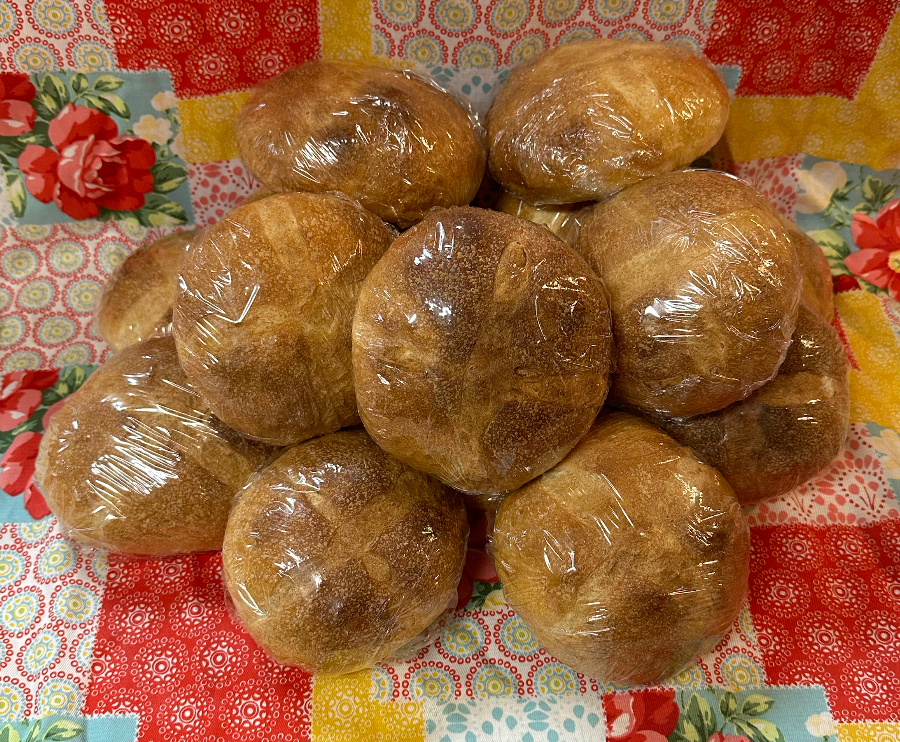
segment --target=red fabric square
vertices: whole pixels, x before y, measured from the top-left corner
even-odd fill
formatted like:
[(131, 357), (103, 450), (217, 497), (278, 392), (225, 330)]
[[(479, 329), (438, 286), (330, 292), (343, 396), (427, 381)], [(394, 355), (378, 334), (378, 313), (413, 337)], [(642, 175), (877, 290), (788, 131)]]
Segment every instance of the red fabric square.
[(715, 64), (737, 64), (743, 69), (736, 93), (741, 96), (767, 95), (802, 96), (825, 94), (851, 99), (856, 95), (873, 61), (896, 8), (896, 0), (871, 0), (863, 4), (850, 0), (802, 0), (791, 2), (784, 0), (718, 0), (705, 52)]
[(295, 668), (284, 667), (271, 660), (231, 618), (226, 607), (219, 554), (163, 560), (128, 560), (112, 557), (92, 662), (92, 677), (85, 704), (85, 714), (130, 711), (140, 714), (139, 740), (149, 742), (167, 741), (216, 742), (223, 740), (291, 742), (310, 739), (311, 676)]
[(298, 63), (320, 55), (317, 0), (107, 0), (106, 5), (119, 64), (122, 69), (136, 70), (162, 68), (171, 71), (175, 91), (181, 97), (194, 97), (245, 89)]
[(836, 720), (843, 722), (896, 720), (900, 714), (900, 521), (893, 519), (863, 527), (849, 526), (816, 527), (803, 524), (752, 529), (750, 604), (769, 683), (783, 685), (823, 684)]

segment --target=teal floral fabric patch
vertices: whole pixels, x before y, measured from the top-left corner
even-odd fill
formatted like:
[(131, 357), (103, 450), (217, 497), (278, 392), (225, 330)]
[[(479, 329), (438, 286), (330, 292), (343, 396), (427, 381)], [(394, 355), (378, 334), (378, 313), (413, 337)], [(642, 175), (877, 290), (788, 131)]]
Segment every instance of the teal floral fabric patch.
[(0, 742), (60, 742), (68, 740), (75, 742), (133, 742), (137, 735), (138, 717), (134, 714), (110, 714), (91, 717), (50, 715), (42, 718), (8, 723), (0, 728)]
[(439, 742), (474, 742), (485, 738), (513, 742), (587, 742), (605, 738), (609, 742), (837, 742), (837, 727), (830, 714), (823, 687), (816, 686), (777, 687), (763, 686), (735, 693), (722, 689), (709, 688), (700, 690), (651, 689), (601, 694), (532, 697), (514, 696), (425, 704), (427, 738)]
[(59, 370), (21, 370), (8, 373), (0, 377), (0, 523), (27, 523), (47, 517), (50, 511), (41, 492), (34, 483), (35, 462), (46, 425), (68, 396), (82, 385), (95, 366), (72, 366)]
[[(818, 686), (799, 687), (764, 687), (746, 690), (739, 693), (710, 688), (701, 691), (679, 692), (673, 700), (677, 707), (677, 717), (674, 729), (665, 737), (671, 742), (799, 742), (811, 742), (824, 738), (817, 733), (824, 729), (830, 733), (825, 738), (835, 736), (832, 742), (836, 742), (837, 727), (831, 719), (823, 687)], [(616, 733), (616, 719), (607, 713), (608, 742), (628, 739)], [(607, 708), (607, 697), (603, 704)]]
[[(469, 66), (433, 66), (418, 62), (415, 67), (443, 88), (456, 95), (459, 99), (468, 101), (479, 115), (485, 115), (497, 91), (508, 75), (509, 68), (500, 69), (490, 66), (483, 68), (477, 65), (474, 70)], [(467, 50), (473, 59), (476, 54), (476, 44)]]
[(191, 202), (174, 93), (169, 72), (94, 72), (53, 71), (34, 74), (0, 73), (0, 106), (8, 113), (0, 121), (0, 167), (3, 171), (6, 203), (19, 224), (49, 224), (90, 219), (103, 221), (133, 219), (145, 226), (181, 225), (192, 221)]
[(439, 742), (474, 742), (485, 739), (522, 742), (592, 742), (602, 738), (603, 719), (597, 698), (561, 697), (534, 698), (517, 696), (495, 699), (461, 701), (426, 707), (426, 727), (427, 739)]
[(807, 156), (798, 175), (800, 190), (796, 204), (796, 221), (822, 248), (830, 264), (837, 292), (861, 288), (900, 301), (900, 170), (879, 172), (863, 166), (824, 160)]

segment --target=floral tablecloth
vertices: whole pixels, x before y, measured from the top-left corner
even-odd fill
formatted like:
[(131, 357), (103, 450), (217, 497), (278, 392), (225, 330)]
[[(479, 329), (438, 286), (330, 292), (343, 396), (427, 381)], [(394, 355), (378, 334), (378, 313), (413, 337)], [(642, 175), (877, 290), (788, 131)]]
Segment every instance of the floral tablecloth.
[[(0, 740), (182, 741), (280, 740), (607, 740), (619, 742), (787, 742), (900, 740), (900, 258), (900, 16), (895, 0), (488, 0), (0, 0), (0, 501)], [(476, 515), (458, 609), (435, 643), (410, 659), (342, 678), (320, 679), (273, 663), (233, 621), (224, 606), (218, 555), (139, 561), (79, 550), (63, 538), (31, 476), (43, 426), (60, 404), (108, 354), (92, 315), (102, 283), (121, 259), (145, 241), (170, 231), (215, 221), (256, 186), (235, 153), (234, 120), (252, 82), (310, 57), (390, 58), (429, 74), (483, 112), (510, 68), (547, 47), (594, 36), (654, 39), (705, 51), (734, 94), (722, 158), (819, 242), (833, 269), (839, 331), (851, 362), (852, 428), (842, 455), (816, 480), (750, 511), (753, 540), (749, 601), (725, 641), (661, 688), (627, 689), (584, 678), (548, 655), (505, 603), (485, 551), (485, 522)]]

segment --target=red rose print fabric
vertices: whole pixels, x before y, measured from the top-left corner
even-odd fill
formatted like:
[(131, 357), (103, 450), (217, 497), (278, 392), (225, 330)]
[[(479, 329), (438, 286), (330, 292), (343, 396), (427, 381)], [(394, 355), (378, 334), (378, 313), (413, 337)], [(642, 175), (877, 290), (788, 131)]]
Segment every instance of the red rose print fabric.
[(183, 147), (175, 95), (168, 88), (148, 97), (147, 91), (170, 87), (169, 76), (163, 72), (86, 74), (63, 70), (32, 75), (29, 80), (14, 74), (0, 79), (8, 99), (0, 102), (8, 117), (0, 120), (8, 135), (0, 135), (0, 166), (5, 176), (4, 198), (0, 197), (0, 220), (11, 212), (19, 224), (42, 225), (65, 221), (134, 219), (143, 226), (173, 226), (191, 221), (187, 168), (181, 158)]
[(900, 301), (900, 198), (885, 206), (874, 219), (867, 214), (858, 212), (853, 214), (851, 232), (854, 242), (861, 249), (850, 254), (845, 260), (845, 264), (853, 273), (880, 288), (887, 289), (893, 299)]
[[(25, 508), (34, 519), (44, 518), (50, 513), (42, 494), (33, 481), (35, 462), (42, 437), (41, 433), (30, 431), (18, 433), (0, 459), (0, 489), (13, 497), (24, 494)], [(27, 422), (43, 402), (42, 392), (55, 384), (60, 376), (57, 370), (37, 371), (22, 371), (11, 372), (3, 377), (0, 389), (0, 432), (9, 432)], [(49, 419), (47, 415), (55, 409), (49, 408), (43, 417), (45, 421)]]
[(52, 386), (58, 380), (59, 372), (55, 370), (36, 371), (20, 370), (4, 375), (0, 389), (0, 431), (9, 431), (28, 419), (41, 403), (42, 399), (42, 391)]
[(844, 275), (833, 276), (832, 280), (834, 292), (839, 293), (859, 289), (861, 285), (852, 276)]
[(316, 0), (217, 0), (212, 2), (193, 0), (175, 2), (107, 0), (106, 4), (120, 68), (135, 70), (162, 68), (171, 72), (175, 90), (181, 97), (193, 97), (249, 88), (259, 81), (276, 75), (293, 65), (319, 55), (318, 9)]
[(66, 214), (76, 219), (97, 218), (101, 207), (113, 210), (132, 211), (143, 207), (147, 193), (153, 190), (154, 178), (151, 169), (156, 161), (156, 154), (148, 141), (137, 137), (120, 135), (115, 120), (100, 111), (68, 103), (49, 124), (48, 134), (54, 148), (29, 144), (18, 160), (19, 169), (25, 176), (25, 186), (34, 197), (44, 203), (54, 202)]
[(608, 742), (667, 742), (669, 736), (674, 731), (679, 718), (679, 708), (675, 701), (675, 689), (630, 693), (620, 693), (604, 696), (602, 702), (606, 717)]
[(46, 517), (50, 513), (42, 494), (33, 483), (35, 463), (42, 437), (41, 433), (26, 432), (18, 435), (0, 459), (0, 489), (13, 496), (25, 494), (25, 506), (31, 516), (36, 519)]
[(71, 369), (62, 378), (58, 370), (34, 371), (15, 371), (5, 375), (0, 386), (0, 446), (8, 444), (0, 459), (0, 490), (10, 496), (16, 497), (24, 494), (24, 507), (30, 517), (38, 520), (50, 515), (50, 510), (41, 492), (34, 482), (35, 464), (43, 434), (40, 430), (45, 429), (52, 417), (65, 402), (65, 398), (86, 376), (83, 371)]
[(0, 136), (16, 136), (32, 131), (37, 113), (29, 103), (35, 98), (36, 90), (27, 75), (16, 73), (0, 73)]

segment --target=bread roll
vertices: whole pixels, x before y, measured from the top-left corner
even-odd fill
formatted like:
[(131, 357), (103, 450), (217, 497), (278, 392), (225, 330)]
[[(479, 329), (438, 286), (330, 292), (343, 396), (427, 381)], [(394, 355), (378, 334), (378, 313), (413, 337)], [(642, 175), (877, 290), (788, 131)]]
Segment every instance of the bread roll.
[(192, 384), (218, 417), (243, 434), (278, 445), (289, 445), (358, 422), (350, 359), (350, 329), (355, 304), (363, 279), (391, 242), (393, 234), (379, 219), (348, 199), (322, 194), (278, 194), (240, 206), (196, 237), (182, 263), (181, 286), (174, 313), (174, 333), (181, 362)]
[(178, 286), (178, 261), (195, 234), (194, 230), (173, 233), (141, 247), (125, 259), (107, 281), (101, 297), (98, 319), (100, 334), (115, 353), (152, 336), (171, 332), (172, 310)]
[(846, 354), (835, 330), (814, 311), (802, 304), (790, 349), (776, 376), (746, 399), (717, 412), (686, 418), (649, 417), (652, 421), (684, 445), (691, 447), (720, 471), (733, 488), (740, 502), (746, 505), (783, 494), (811, 478), (828, 466), (842, 449), (849, 423), (849, 386)]
[(586, 216), (593, 204), (580, 203), (545, 206), (539, 206), (518, 198), (504, 191), (496, 203), (496, 210), (521, 218), (546, 227), (571, 247), (575, 246), (582, 218)]
[(801, 284), (797, 255), (773, 208), (746, 183), (721, 172), (696, 170), (675, 172), (640, 183), (597, 205), (584, 221), (577, 247), (601, 278), (609, 294), (617, 356), (617, 372), (612, 382), (611, 398), (617, 403), (674, 416), (687, 416), (714, 411), (744, 398), (774, 376), (788, 348), (795, 325)]
[(782, 223), (798, 255), (802, 277), (802, 287), (801, 292), (802, 300), (828, 322), (832, 321), (835, 312), (833, 287), (831, 270), (828, 261), (819, 245), (792, 221), (780, 215)]
[(290, 448), (243, 490), (229, 520), (223, 553), (224, 577), (238, 615), (254, 638), (280, 662), (299, 666), (308, 671), (329, 675), (345, 673), (372, 666), (417, 637), (454, 601), (466, 551), (468, 528), (465, 510), (458, 494), (422, 473), (411, 469), (378, 448), (363, 430), (350, 430), (319, 438)]
[(597, 39), (555, 48), (512, 71), (494, 101), (487, 117), (490, 174), (515, 196), (537, 203), (569, 203), (604, 198), (630, 184), (683, 167), (710, 149), (723, 133), (730, 105), (727, 90), (709, 61), (678, 46), (642, 41)]
[(556, 464), (586, 432), (606, 397), (611, 348), (608, 311), (601, 283), (582, 259), (547, 230), (506, 214), (474, 208), (456, 208), (433, 212), (397, 239), (365, 281), (353, 323), (353, 363), (359, 411), (366, 428), (379, 445), (409, 465), (433, 475), (457, 489), (476, 494), (511, 491)]
[(719, 473), (649, 423), (622, 413), (602, 414), (590, 432), (562, 462), (540, 478), (506, 497), (497, 516), (493, 536), (494, 561), (508, 601), (547, 650), (577, 671), (603, 681), (632, 684), (656, 684), (683, 668), (697, 655), (710, 650), (730, 628), (746, 597), (749, 565), (749, 526), (731, 489)]
[(173, 339), (165, 336), (127, 347), (94, 372), (53, 416), (42, 439), (36, 466), (36, 482), (66, 533), (83, 544), (129, 554), (163, 556), (220, 549), (232, 500), (252, 472), (273, 453), (270, 447), (246, 440), (217, 420), (191, 387), (179, 365)]
[(455, 99), (432, 84), (401, 71), (356, 62), (313, 60), (288, 70), (255, 90), (239, 115), (237, 126), (237, 146), (244, 164), (261, 182), (275, 191), (342, 191), (385, 220), (406, 227), (422, 218), (431, 207), (470, 203), (479, 187), (485, 167), (485, 148), (470, 116)]

